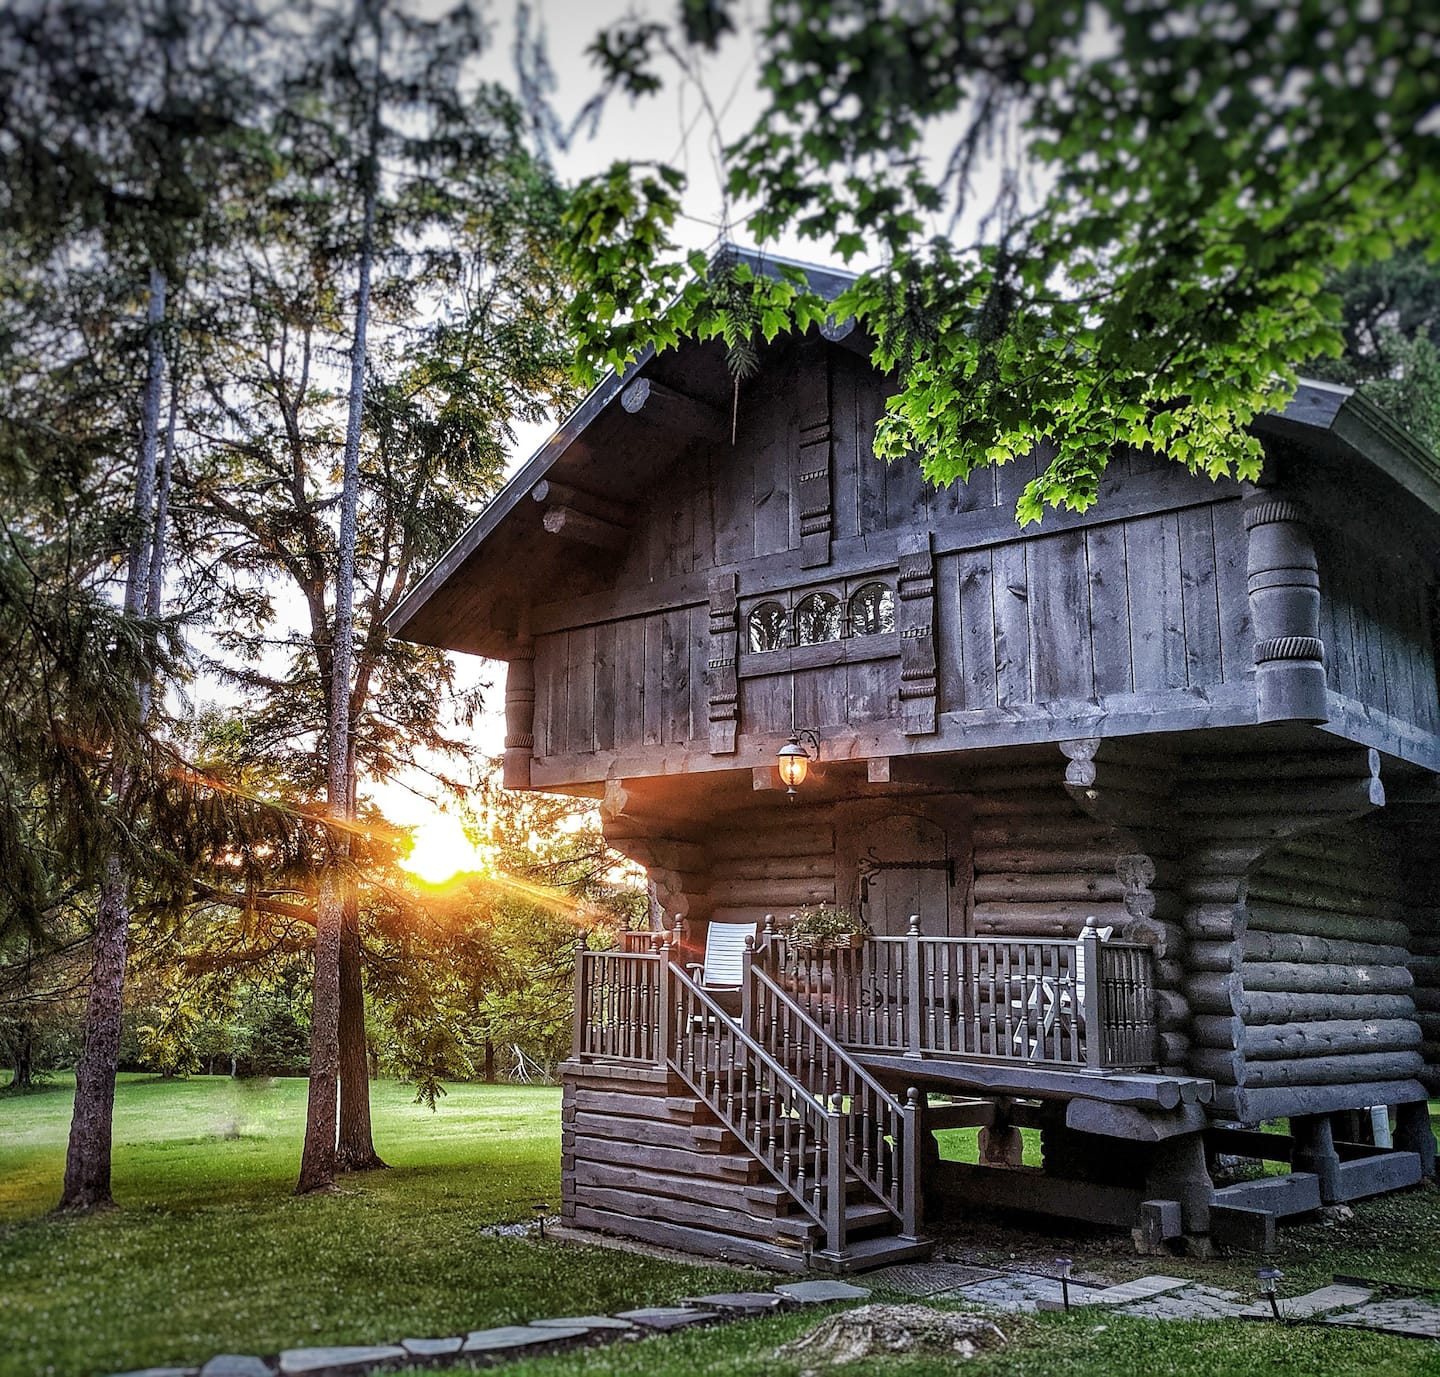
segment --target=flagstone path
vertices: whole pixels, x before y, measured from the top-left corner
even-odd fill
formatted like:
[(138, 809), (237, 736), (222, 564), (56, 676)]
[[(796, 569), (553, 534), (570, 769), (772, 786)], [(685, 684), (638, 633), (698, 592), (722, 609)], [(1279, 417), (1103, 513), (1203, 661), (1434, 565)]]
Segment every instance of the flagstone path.
[[(1157, 1275), (1106, 1288), (1034, 1273), (940, 1262), (899, 1265), (865, 1275), (866, 1286), (838, 1280), (786, 1281), (766, 1291), (703, 1295), (689, 1298), (677, 1306), (638, 1308), (607, 1316), (560, 1317), (436, 1338), (407, 1338), (394, 1345), (299, 1347), (273, 1356), (219, 1355), (197, 1367), (157, 1367), (129, 1373), (122, 1377), (362, 1377), (373, 1372), (422, 1372), (469, 1357), (489, 1364), (513, 1357), (549, 1354), (585, 1344), (603, 1343), (729, 1321), (784, 1308), (868, 1299), (874, 1289), (929, 1300), (967, 1301), (994, 1310), (1013, 1312), (1095, 1307), (1158, 1320), (1244, 1318), (1274, 1321), (1269, 1303), (1181, 1278)], [(1440, 1340), (1440, 1295), (1379, 1294), (1364, 1286), (1339, 1282), (1301, 1296), (1279, 1299), (1281, 1319), (1341, 1325)]]

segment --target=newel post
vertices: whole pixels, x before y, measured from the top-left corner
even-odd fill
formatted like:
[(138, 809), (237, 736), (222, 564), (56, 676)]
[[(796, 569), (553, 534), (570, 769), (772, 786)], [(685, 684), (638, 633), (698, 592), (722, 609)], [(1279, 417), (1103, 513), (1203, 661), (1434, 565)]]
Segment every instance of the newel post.
[(588, 1017), (589, 991), (589, 973), (586, 959), (587, 949), (587, 936), (583, 932), (575, 943), (574, 1024), (572, 1054), (578, 1060), (586, 1050), (586, 1032)]
[(671, 996), (670, 968), (672, 943), (667, 943), (662, 936), (655, 948), (657, 957), (657, 995), (659, 1007), (657, 1026), (655, 1054), (656, 1062), (660, 1067), (666, 1066), (671, 1056), (673, 1036), (673, 1006)]
[(904, 1055), (917, 1058), (921, 1056), (921, 1048), (923, 1021), (922, 1011), (923, 977), (920, 938), (920, 918), (918, 914), (910, 917), (905, 949), (905, 989), (906, 1007), (905, 1012), (906, 1046)]
[(741, 1029), (746, 1033), (752, 1033), (755, 1027), (754, 990), (752, 974), (755, 952), (755, 938), (747, 935), (741, 961)]
[(903, 1137), (901, 1147), (901, 1194), (902, 1234), (908, 1238), (917, 1238), (920, 1232), (923, 1208), (921, 1177), (922, 1168), (920, 1095), (917, 1087), (907, 1089), (903, 1113)]
[(842, 1253), (845, 1243), (846, 1172), (845, 1151), (846, 1135), (841, 1095), (837, 1092), (830, 1097), (825, 1113), (827, 1135), (826, 1178), (826, 1197), (825, 1202), (827, 1250), (835, 1254)]
[(1103, 1069), (1104, 1036), (1100, 958), (1100, 943), (1096, 917), (1087, 917), (1079, 946), (1079, 955), (1083, 976), (1080, 994), (1086, 1038), (1086, 1065), (1088, 1070), (1099, 1071)]

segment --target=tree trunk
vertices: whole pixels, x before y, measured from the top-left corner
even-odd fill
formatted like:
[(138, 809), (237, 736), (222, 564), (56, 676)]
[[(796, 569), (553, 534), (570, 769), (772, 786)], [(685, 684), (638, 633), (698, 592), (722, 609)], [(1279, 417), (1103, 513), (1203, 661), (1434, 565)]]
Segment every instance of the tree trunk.
[(493, 1041), (487, 1032), (483, 1044), (483, 1082), (487, 1084), (494, 1084), (496, 1080), (495, 1067), (495, 1051)]
[(60, 1210), (87, 1210), (114, 1206), (111, 1191), (111, 1150), (115, 1083), (121, 1032), (122, 997), (127, 956), (128, 920), (128, 878), (118, 857), (109, 858), (100, 894), (86, 1013), (83, 1050), (76, 1069), (76, 1087)]
[(12, 1089), (28, 1089), (33, 1087), (33, 1051), (34, 1037), (32, 1028), (27, 1024), (21, 1034), (16, 1048)]
[[(129, 877), (119, 856), (108, 857), (101, 885), (85, 1021), (83, 1049), (77, 1066), (75, 1095), (60, 1210), (84, 1210), (114, 1206), (111, 1191), (111, 1150), (114, 1100), (128, 944)], [(148, 372), (142, 407), (142, 432), (133, 503), (135, 529), (129, 554), (124, 604), (126, 615), (137, 616), (145, 610), (152, 554), (160, 404), (164, 373), (163, 326), (167, 286), (166, 276), (154, 266), (150, 271), (148, 312)], [(114, 771), (113, 792), (122, 799), (127, 792), (124, 766)], [(138, 684), (142, 722), (148, 714), (151, 685)]]
[(337, 1169), (337, 1097), (340, 1066), (340, 960), (347, 891), (353, 883), (349, 862), (349, 828), (352, 817), (348, 768), (361, 427), (378, 174), (379, 105), (379, 36), (377, 16), (375, 85), (370, 115), (369, 141), (363, 167), (364, 201), (355, 326), (350, 362), (349, 406), (344, 453), (339, 523), (327, 743), (327, 814), (331, 825), (317, 911), (311, 1053), (306, 1129), (297, 1193), (331, 1189)]
[(357, 893), (351, 885), (345, 896), (345, 914), (341, 932), (339, 960), (339, 1062), (340, 1088), (337, 1169), (344, 1172), (383, 1168), (387, 1165), (376, 1152), (373, 1142), (369, 1090), (369, 1062), (365, 1027), (361, 940)]

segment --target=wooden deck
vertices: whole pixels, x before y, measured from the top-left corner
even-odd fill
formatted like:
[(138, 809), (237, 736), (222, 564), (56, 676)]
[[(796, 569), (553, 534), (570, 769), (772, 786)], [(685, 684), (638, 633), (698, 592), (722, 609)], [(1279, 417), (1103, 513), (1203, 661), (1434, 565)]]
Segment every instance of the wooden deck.
[[(1093, 929), (1078, 941), (922, 938), (914, 927), (906, 938), (870, 940), (855, 950), (798, 951), (772, 933), (743, 955), (738, 990), (710, 991), (680, 959), (679, 933), (634, 935), (614, 951), (578, 951), (574, 1052), (567, 1066), (565, 1208), (577, 1224), (727, 1257), (843, 1271), (920, 1255), (926, 1090), (1089, 1105), (1076, 1122), (1087, 1132), (1128, 1136), (1137, 1114), (1154, 1117), (1144, 1130), (1151, 1141), (1199, 1130), (1199, 1109), (1214, 1090), (1209, 1081), (1154, 1074), (1156, 1041), (1149, 951), (1134, 944), (1102, 942)], [(657, 1184), (626, 1211), (622, 1176), (637, 1167)], [(743, 1201), (763, 1182), (765, 1211), (745, 1227)], [(708, 1201), (716, 1181), (728, 1192), (724, 1202)]]

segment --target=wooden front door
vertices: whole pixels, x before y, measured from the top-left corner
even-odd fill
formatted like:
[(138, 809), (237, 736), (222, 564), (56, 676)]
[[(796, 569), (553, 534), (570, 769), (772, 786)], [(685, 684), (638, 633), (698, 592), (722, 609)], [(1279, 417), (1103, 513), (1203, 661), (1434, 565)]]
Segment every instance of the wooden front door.
[(880, 804), (866, 801), (841, 818), (837, 838), (837, 875), (840, 891), (879, 936), (903, 936), (908, 930), (911, 915), (920, 915), (922, 933), (929, 936), (963, 936), (968, 934), (967, 914), (973, 863), (968, 813), (954, 805), (913, 802)]

